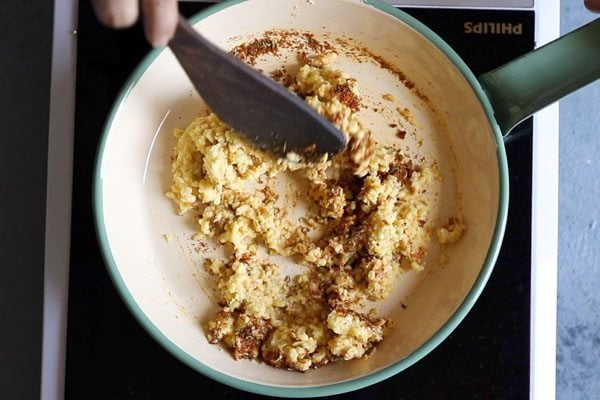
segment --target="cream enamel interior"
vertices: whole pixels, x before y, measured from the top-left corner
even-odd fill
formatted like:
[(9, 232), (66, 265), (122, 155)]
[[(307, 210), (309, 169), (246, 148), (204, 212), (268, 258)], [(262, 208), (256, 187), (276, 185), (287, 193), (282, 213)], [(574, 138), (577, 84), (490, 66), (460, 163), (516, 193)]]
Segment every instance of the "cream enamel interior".
[[(381, 103), (381, 94), (392, 93), (396, 99), (391, 105), (384, 102), (381, 112), (363, 111), (364, 121), (381, 140), (396, 140), (387, 123), (397, 105), (408, 106), (415, 115), (417, 136), (405, 139), (412, 152), (438, 162), (444, 183), (435, 189), (434, 218), (439, 222), (461, 210), (468, 228), (461, 241), (449, 249), (450, 261), (443, 269), (436, 265), (437, 246), (432, 246), (430, 267), (420, 274), (408, 273), (400, 279), (391, 299), (381, 307), (381, 312), (393, 316), (395, 327), (370, 358), (346, 363), (339, 363), (305, 373), (295, 373), (245, 361), (237, 362), (218, 346), (207, 344), (202, 324), (216, 309), (211, 297), (211, 283), (202, 267), (203, 256), (222, 249), (211, 246), (204, 252), (198, 252), (190, 238), (195, 229), (190, 217), (179, 217), (172, 202), (164, 196), (170, 182), (170, 152), (174, 143), (173, 128), (184, 128), (204, 106), (168, 49), (161, 53), (132, 88), (119, 108), (109, 129), (100, 166), (104, 223), (110, 250), (122, 279), (138, 305), (157, 328), (180, 349), (212, 369), (240, 379), (272, 386), (318, 386), (351, 380), (389, 366), (407, 356), (435, 334), (461, 304), (481, 270), (495, 229), (499, 203), (499, 172), (494, 136), (484, 111), (473, 91), (457, 68), (433, 45), (418, 33), (394, 17), (361, 2), (349, 0), (305, 1), (253, 0), (229, 7), (199, 22), (196, 28), (224, 48), (273, 28), (291, 28), (313, 32), (316, 36), (345, 37), (354, 39), (401, 69), (431, 101), (423, 102), (385, 71), (368, 64), (360, 65), (340, 56), (339, 66), (356, 78), (368, 102)], [(173, 238), (165, 241), (165, 234)]]

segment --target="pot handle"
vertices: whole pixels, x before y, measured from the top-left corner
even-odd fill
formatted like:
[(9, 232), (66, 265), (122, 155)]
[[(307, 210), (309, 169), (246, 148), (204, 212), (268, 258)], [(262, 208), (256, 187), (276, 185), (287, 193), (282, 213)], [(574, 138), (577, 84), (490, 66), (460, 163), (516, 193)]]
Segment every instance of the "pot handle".
[(506, 136), (514, 126), (537, 111), (555, 102), (572, 92), (600, 78), (600, 18), (550, 43), (480, 76), (479, 80), (493, 107), (496, 119), (503, 135)]

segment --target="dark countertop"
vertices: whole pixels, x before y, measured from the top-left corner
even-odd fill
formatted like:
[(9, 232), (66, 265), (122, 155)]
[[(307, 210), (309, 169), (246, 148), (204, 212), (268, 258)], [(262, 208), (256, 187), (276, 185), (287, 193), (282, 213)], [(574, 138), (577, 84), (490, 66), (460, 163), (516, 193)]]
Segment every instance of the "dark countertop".
[(0, 148), (2, 152), (0, 159), (0, 255), (2, 259), (0, 266), (0, 399), (33, 399), (39, 396), (39, 383), (41, 354), (44, 254), (44, 234), (47, 154), (53, 2), (49, 1), (35, 3), (11, 0), (0, 2)]

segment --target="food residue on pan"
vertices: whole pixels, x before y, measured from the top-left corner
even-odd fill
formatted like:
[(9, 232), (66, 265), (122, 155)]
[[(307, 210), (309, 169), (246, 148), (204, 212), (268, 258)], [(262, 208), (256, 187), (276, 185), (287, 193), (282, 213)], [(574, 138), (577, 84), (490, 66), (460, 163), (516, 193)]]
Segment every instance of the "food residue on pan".
[[(286, 159), (279, 159), (253, 146), (212, 113), (196, 118), (186, 129), (175, 131), (177, 141), (172, 158), (172, 184), (167, 196), (174, 200), (181, 214), (190, 214), (197, 223), (197, 239), (209, 238), (225, 246), (231, 255), (226, 259), (212, 258), (205, 261), (204, 268), (216, 279), (220, 310), (206, 325), (209, 343), (221, 344), (230, 349), (235, 359), (259, 360), (275, 367), (304, 371), (338, 360), (350, 360), (366, 356), (384, 337), (391, 324), (390, 320), (365, 310), (370, 302), (385, 300), (403, 271), (425, 269), (427, 250), (434, 230), (443, 246), (457, 239), (465, 228), (461, 218), (450, 221), (437, 231), (430, 220), (431, 203), (426, 193), (433, 181), (440, 178), (435, 166), (412, 158), (398, 146), (378, 144), (357, 117), (362, 105), (358, 83), (349, 75), (332, 67), (333, 47), (310, 34), (270, 31), (265, 36), (234, 48), (233, 53), (251, 65), (263, 54), (276, 54), (283, 47), (297, 49), (300, 66), (294, 75), (282, 67), (269, 74), (301, 97), (342, 131), (348, 139), (348, 147), (341, 154), (309, 163), (290, 153)], [(287, 275), (268, 255), (285, 256), (301, 266), (299, 274)], [(290, 190), (298, 197), (293, 201), (283, 195), (277, 185), (285, 176), (303, 187)], [(292, 205), (301, 199), (308, 211), (300, 218), (294, 216)]]
[(442, 266), (446, 265), (449, 259), (447, 254), (446, 249), (449, 244), (455, 243), (461, 238), (466, 227), (462, 215), (460, 214), (456, 217), (452, 217), (448, 218), (444, 225), (436, 230), (436, 234), (440, 247), (440, 252), (438, 258), (438, 264)]
[(416, 124), (415, 123), (415, 118), (411, 110), (410, 109), (405, 107), (403, 108), (398, 107), (397, 110), (400, 116), (405, 120), (412, 125)]

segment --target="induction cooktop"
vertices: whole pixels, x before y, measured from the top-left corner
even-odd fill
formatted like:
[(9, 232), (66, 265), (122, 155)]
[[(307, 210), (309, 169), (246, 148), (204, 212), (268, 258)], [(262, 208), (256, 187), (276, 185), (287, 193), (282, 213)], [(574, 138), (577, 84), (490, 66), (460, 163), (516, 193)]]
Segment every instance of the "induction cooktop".
[[(74, 134), (65, 151), (72, 159), (71, 219), (68, 231), (70, 250), (68, 259), (51, 253), (46, 262), (46, 285), (52, 285), (45, 298), (44, 367), (42, 377), (42, 398), (52, 399), (63, 396), (69, 399), (119, 399), (124, 398), (157, 399), (197, 395), (217, 399), (253, 399), (261, 397), (220, 384), (195, 372), (177, 360), (150, 338), (129, 312), (112, 285), (101, 258), (94, 230), (91, 203), (91, 180), (96, 149), (105, 118), (120, 88), (135, 66), (149, 50), (139, 25), (125, 31), (111, 31), (98, 24), (88, 2), (81, 2), (76, 13), (71, 9), (74, 26), (60, 48), (76, 61), (76, 79), (74, 95)], [(412, 367), (380, 383), (356, 392), (332, 397), (343, 399), (548, 399), (554, 396), (554, 343), (551, 335), (542, 341), (537, 333), (542, 323), (552, 332), (556, 297), (552, 254), (541, 254), (536, 244), (541, 237), (553, 234), (552, 202), (540, 206), (539, 195), (557, 196), (557, 189), (546, 175), (557, 167), (557, 122), (557, 110), (551, 107), (539, 115), (522, 123), (506, 143), (510, 174), (510, 207), (505, 238), (497, 264), (482, 296), (462, 323), (441, 345)], [(452, 46), (476, 74), (486, 72), (530, 50), (556, 33), (558, 2), (543, 7), (530, 1), (491, 1), (459, 0), (450, 2), (423, 0), (392, 3), (425, 23)], [(190, 16), (211, 4), (206, 2), (180, 3), (181, 13)], [(62, 147), (49, 154), (49, 173), (55, 165)], [(68, 276), (68, 316), (65, 321), (66, 294), (60, 295), (60, 286), (66, 284)], [(539, 277), (540, 264), (550, 269), (550, 277)], [(56, 264), (68, 260), (68, 273)], [(536, 137), (541, 128), (545, 132), (543, 144)], [(69, 140), (64, 131), (59, 139)], [(47, 236), (47, 248), (53, 239)], [(62, 34), (55, 32), (55, 42)]]

